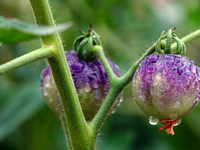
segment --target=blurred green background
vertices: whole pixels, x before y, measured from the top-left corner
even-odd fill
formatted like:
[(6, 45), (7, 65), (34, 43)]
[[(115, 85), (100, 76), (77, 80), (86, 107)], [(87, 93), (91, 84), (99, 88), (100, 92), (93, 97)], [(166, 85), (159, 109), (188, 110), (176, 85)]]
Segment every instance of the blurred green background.
[[(181, 37), (199, 28), (200, 28), (200, 0), (172, 0), (109, 0), (105, 1), (97, 0), (50, 0), (52, 5), (53, 13), (57, 23), (73, 21), (73, 27), (61, 34), (66, 51), (72, 49), (73, 40), (79, 35), (79, 30), (83, 30), (87, 31), (89, 25), (92, 23), (93, 27), (100, 36), (107, 56), (119, 66), (123, 75), (129, 68), (142, 54), (149, 47), (159, 38), (161, 32), (175, 26), (177, 29), (176, 34)], [(42, 60), (20, 68), (0, 76), (0, 150), (66, 150), (65, 141), (59, 121), (46, 105), (41, 93), (40, 86), (40, 73), (47, 64)], [(124, 90), (123, 101), (116, 113), (108, 117), (98, 138), (97, 146), (97, 150), (159, 150), (200, 149), (200, 106), (198, 105), (191, 113), (184, 117), (181, 124), (175, 128), (175, 136), (167, 135), (164, 131), (158, 132), (160, 124), (153, 126), (148, 123), (148, 117), (140, 110), (132, 99), (131, 84)], [(0, 15), (11, 18), (17, 18), (34, 23), (34, 19), (29, 1), (27, 0), (0, 0)], [(36, 39), (26, 42), (11, 44), (4, 44), (0, 49), (0, 64), (4, 63), (8, 61), (40, 47), (40, 40)], [(200, 37), (187, 45), (187, 51), (186, 56), (195, 61), (196, 65), (200, 65), (199, 59), (200, 57)]]

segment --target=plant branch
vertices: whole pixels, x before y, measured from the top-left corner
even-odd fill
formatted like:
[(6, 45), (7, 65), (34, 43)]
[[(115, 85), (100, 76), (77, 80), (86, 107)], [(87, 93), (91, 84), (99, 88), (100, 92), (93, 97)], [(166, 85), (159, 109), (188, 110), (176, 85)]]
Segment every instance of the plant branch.
[(98, 132), (103, 124), (108, 115), (111, 113), (111, 109), (120, 92), (124, 89), (123, 88), (122, 86), (116, 86), (120, 84), (118, 84), (114, 85), (110, 85), (110, 88), (105, 100), (104, 101), (101, 107), (93, 119), (90, 123), (90, 127), (91, 127), (95, 135), (99, 134), (98, 133)]
[[(66, 59), (64, 53), (64, 51), (61, 39), (58, 33), (52, 35), (40, 38), (42, 39), (42, 44), (45, 45), (52, 45), (54, 48), (54, 55), (50, 58), (48, 58), (48, 62), (50, 67), (58, 90), (65, 119), (66, 126), (68, 129), (69, 134), (66, 129), (65, 131), (64, 129), (65, 134), (68, 134), (70, 139), (71, 143), (72, 149), (77, 150), (90, 150), (94, 149), (94, 140), (93, 133), (91, 129), (88, 125), (83, 115), (83, 114), (76, 91), (71, 75)], [(30, 0), (33, 9), (37, 24), (42, 25), (48, 25), (55, 26), (55, 24), (49, 4), (48, 0)], [(68, 141), (67, 138), (66, 141)]]
[(97, 45), (93, 47), (93, 51), (97, 56), (98, 54), (99, 59), (100, 59), (103, 66), (104, 66), (104, 70), (105, 68), (107, 75), (108, 73), (109, 81), (111, 82), (116, 80), (118, 80), (116, 79), (120, 77), (117, 77), (114, 73), (107, 60), (104, 54), (102, 46), (98, 45)]
[(66, 150), (72, 150), (72, 147), (69, 135), (69, 133), (67, 125), (65, 121), (65, 118), (63, 117), (59, 120), (61, 120), (62, 127), (64, 132), (65, 137), (67, 146), (68, 149)]
[(130, 71), (126, 71), (128, 72), (120, 78), (121, 81), (120, 85), (121, 83), (124, 87), (125, 86), (131, 81), (135, 71), (136, 70), (138, 66), (140, 61), (142, 60), (147, 56), (155, 52), (155, 49), (156, 43), (154, 44), (148, 49), (147, 50), (140, 58), (140, 59), (137, 60), (132, 66), (129, 70)]
[[(200, 29), (197, 30), (187, 35), (180, 40), (186, 44), (191, 41), (199, 37), (200, 37)], [(178, 44), (174, 43), (173, 42), (172, 47), (173, 50), (176, 49), (177, 45)]]
[(53, 49), (49, 47), (44, 47), (40, 48), (24, 55), (14, 59), (15, 60), (12, 60), (4, 64), (0, 65), (0, 75), (6, 73), (6, 72), (16, 68), (18, 68), (25, 65), (35, 61), (41, 59), (49, 57), (53, 55)]

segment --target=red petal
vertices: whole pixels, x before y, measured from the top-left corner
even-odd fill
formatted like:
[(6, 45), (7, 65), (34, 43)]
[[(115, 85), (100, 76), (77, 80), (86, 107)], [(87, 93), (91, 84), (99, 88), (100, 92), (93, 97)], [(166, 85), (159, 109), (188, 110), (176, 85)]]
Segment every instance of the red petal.
[(177, 121), (178, 120), (161, 120), (161, 122), (165, 122), (165, 124), (158, 130), (160, 131), (164, 129), (167, 129), (165, 130), (167, 133), (168, 134), (174, 135), (175, 134), (173, 130), (174, 123), (175, 125)]

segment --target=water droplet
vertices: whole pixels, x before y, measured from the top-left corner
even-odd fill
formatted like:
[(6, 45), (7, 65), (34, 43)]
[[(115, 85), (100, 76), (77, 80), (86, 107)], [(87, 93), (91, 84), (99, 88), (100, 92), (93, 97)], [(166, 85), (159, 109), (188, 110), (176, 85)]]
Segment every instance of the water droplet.
[(156, 125), (159, 121), (159, 119), (153, 116), (150, 116), (149, 119), (149, 123), (152, 125)]
[(174, 60), (171, 59), (167, 61), (166, 64), (168, 67), (172, 67), (174, 64)]
[(147, 85), (144, 83), (140, 86), (143, 88)]
[(44, 96), (48, 96), (48, 93), (45, 87), (44, 89), (43, 87), (42, 92)]
[(115, 109), (111, 111), (111, 114), (114, 114), (116, 111), (116, 109)]
[(176, 109), (180, 107), (180, 102), (178, 101), (176, 101), (174, 105), (175, 110)]
[(191, 71), (194, 73), (196, 73), (196, 69), (195, 65), (191, 65)]
[(176, 64), (180, 63), (180, 58), (176, 58), (175, 61)]
[(166, 83), (165, 88), (167, 90), (169, 90), (171, 86), (169, 85), (171, 84)]
[(172, 81), (172, 83), (175, 79), (175, 77), (173, 75), (171, 78), (170, 76), (170, 81)]
[(86, 81), (84, 88), (85, 92), (90, 92), (91, 91), (91, 87), (89, 83), (87, 82)]
[(162, 71), (164, 75), (168, 73), (168, 71), (165, 67)]
[(49, 86), (50, 88), (50, 76), (46, 76), (44, 80), (44, 87), (48, 88)]
[(176, 124), (173, 125), (176, 126), (180, 125), (180, 124), (182, 120), (181, 118), (177, 120)]
[(134, 101), (135, 99), (135, 95), (133, 93), (132, 97)]
[(149, 76), (148, 82), (151, 82), (152, 80), (152, 76)]
[(190, 74), (189, 77), (189, 79), (194, 79), (195, 78), (193, 74)]
[(73, 70), (78, 73), (79, 71), (80, 73), (83, 69), (83, 64), (79, 62), (77, 62), (71, 66), (72, 70)]
[(177, 72), (180, 76), (181, 75), (183, 71), (181, 67), (180, 67), (178, 69), (177, 67)]
[(93, 80), (92, 83), (93, 88), (97, 89), (98, 88), (102, 85), (96, 80)]
[(185, 72), (188, 72), (186, 73), (190, 72), (190, 69), (188, 67), (185, 67)]
[(165, 55), (165, 58), (168, 59), (171, 57), (169, 55)]
[(153, 54), (148, 56), (146, 61), (149, 63), (155, 63), (157, 61), (158, 57), (156, 54)]
[(101, 91), (102, 90), (97, 89), (94, 91), (94, 99), (98, 100), (101, 99), (101, 94), (102, 96)]
[(147, 66), (146, 70), (148, 73), (152, 73), (156, 71), (156, 66), (152, 64), (151, 64)]
[(158, 68), (160, 68), (160, 69), (165, 67), (164, 63), (160, 61), (158, 61), (157, 64)]

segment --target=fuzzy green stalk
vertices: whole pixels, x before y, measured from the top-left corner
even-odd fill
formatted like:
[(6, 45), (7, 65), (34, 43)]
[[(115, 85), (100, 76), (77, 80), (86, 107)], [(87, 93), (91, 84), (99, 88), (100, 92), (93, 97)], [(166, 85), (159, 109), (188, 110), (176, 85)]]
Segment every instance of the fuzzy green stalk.
[[(73, 81), (71, 75), (65, 56), (63, 47), (61, 39), (58, 33), (52, 35), (43, 37), (41, 38), (42, 42), (42, 45), (52, 46), (54, 50), (54, 53), (52, 57), (47, 59), (53, 75), (55, 82), (56, 86), (58, 90), (65, 119), (64, 121), (68, 130), (64, 130), (65, 134), (69, 134), (69, 136), (64, 136), (71, 138), (66, 140), (66, 142), (70, 141), (72, 149), (77, 150), (90, 150), (94, 149), (94, 138), (93, 133), (91, 129), (88, 125), (84, 117), (79, 101)], [(30, 0), (36, 20), (38, 25), (46, 25), (55, 26), (55, 24), (49, 4), (48, 0)]]
[(8, 62), (4, 64), (0, 65), (0, 75), (6, 73), (6, 72), (16, 68), (18, 68), (25, 65), (35, 61), (41, 59), (49, 57), (53, 55), (53, 49), (52, 49), (49, 47), (43, 47), (38, 49), (23, 55)]

